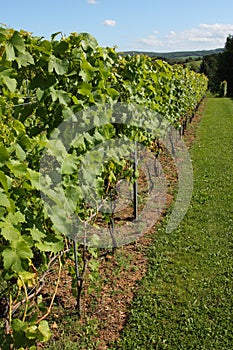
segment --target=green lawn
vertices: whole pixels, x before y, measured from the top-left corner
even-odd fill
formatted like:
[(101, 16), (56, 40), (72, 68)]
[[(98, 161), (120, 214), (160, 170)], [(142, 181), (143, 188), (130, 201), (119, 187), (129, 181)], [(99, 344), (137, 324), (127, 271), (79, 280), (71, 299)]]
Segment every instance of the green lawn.
[(119, 342), (108, 349), (133, 349), (148, 350), (152, 349), (185, 350), (197, 349), (208, 350), (228, 350), (233, 349), (233, 186), (232, 182), (233, 172), (233, 101), (229, 99), (221, 99), (209, 98), (203, 118), (198, 128), (197, 137), (190, 152), (194, 169), (194, 188), (192, 201), (186, 216), (179, 228), (167, 235), (165, 229), (166, 221), (159, 227), (154, 238), (154, 243), (149, 249), (149, 270), (146, 276), (141, 282), (140, 290), (135, 299), (132, 308), (127, 324)]

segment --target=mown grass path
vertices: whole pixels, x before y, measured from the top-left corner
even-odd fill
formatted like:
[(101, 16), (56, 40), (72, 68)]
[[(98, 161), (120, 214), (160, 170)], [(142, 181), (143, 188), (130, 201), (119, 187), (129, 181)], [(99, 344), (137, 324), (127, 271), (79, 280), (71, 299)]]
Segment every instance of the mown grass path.
[(110, 349), (133, 349), (148, 350), (152, 349), (185, 350), (195, 349), (210, 350), (228, 350), (233, 349), (233, 180), (233, 101), (229, 99), (220, 99), (208, 98), (203, 119), (198, 127), (196, 139), (190, 151), (194, 170), (194, 188), (192, 200), (186, 216), (178, 229), (167, 235), (165, 230), (166, 222), (159, 227), (154, 239), (154, 243), (149, 249), (149, 270), (146, 277), (142, 280), (140, 290), (134, 302), (127, 324), (119, 342)]

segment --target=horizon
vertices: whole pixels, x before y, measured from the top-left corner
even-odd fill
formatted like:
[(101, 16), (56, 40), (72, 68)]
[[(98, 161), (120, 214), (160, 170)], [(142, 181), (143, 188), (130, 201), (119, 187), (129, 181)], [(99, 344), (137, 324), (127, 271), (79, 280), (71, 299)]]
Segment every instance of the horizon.
[(127, 50), (121, 52), (134, 52), (151, 53), (166, 54), (175, 53), (192, 52), (196, 52), (209, 51), (224, 50), (224, 47), (217, 47), (219, 48), (212, 49), (208, 50), (210, 49), (193, 50), (178, 50), (162, 52), (157, 51), (153, 51), (137, 50)]

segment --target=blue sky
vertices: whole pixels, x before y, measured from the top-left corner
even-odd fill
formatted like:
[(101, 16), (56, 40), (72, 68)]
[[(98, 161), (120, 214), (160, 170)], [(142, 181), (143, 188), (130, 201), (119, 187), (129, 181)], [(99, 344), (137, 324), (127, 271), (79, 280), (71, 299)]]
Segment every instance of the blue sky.
[(49, 38), (52, 33), (59, 31), (68, 36), (71, 32), (87, 32), (93, 35), (101, 46), (117, 46), (117, 50), (137, 50), (162, 52), (173, 51), (192, 50), (213, 49), (224, 46), (228, 34), (233, 34), (233, 0), (216, 1), (212, 0), (197, 0), (193, 1), (181, 0), (86, 0), (42, 0), (36, 1), (30, 0), (9, 0), (3, 2), (0, 7), (0, 22), (15, 29), (24, 29), (31, 32), (36, 36), (44, 36)]

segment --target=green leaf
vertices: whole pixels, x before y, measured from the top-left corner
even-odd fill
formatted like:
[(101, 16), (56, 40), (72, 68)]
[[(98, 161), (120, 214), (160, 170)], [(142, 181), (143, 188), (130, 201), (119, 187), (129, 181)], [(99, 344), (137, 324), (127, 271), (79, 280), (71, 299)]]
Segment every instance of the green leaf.
[(2, 191), (0, 188), (0, 206), (5, 207), (7, 208), (11, 206), (10, 203), (10, 202), (6, 194), (2, 193)]
[(29, 168), (28, 167), (26, 177), (30, 180), (32, 187), (38, 190), (42, 189), (41, 188), (40, 183), (40, 173), (33, 170)]
[(3, 83), (4, 84), (5, 84), (10, 91), (10, 92), (14, 92), (16, 88), (17, 84), (17, 83), (16, 79), (12, 78), (11, 79), (11, 75), (14, 71), (11, 69), (5, 69), (0, 72), (0, 77)]
[(82, 95), (90, 97), (89, 96), (91, 95), (92, 89), (92, 85), (84, 82), (83, 82), (79, 85), (78, 89), (78, 93)]
[(44, 252), (52, 252), (56, 254), (64, 249), (64, 245), (63, 241), (54, 242), (44, 241), (43, 242), (39, 242), (34, 245), (41, 251)]
[(15, 146), (16, 154), (17, 158), (21, 161), (22, 161), (22, 162), (26, 160), (26, 153), (18, 143), (17, 142)]
[(60, 31), (52, 34), (51, 35), (51, 41), (54, 41), (55, 37), (59, 35), (60, 34), (62, 34), (62, 32)]
[(18, 240), (20, 237), (20, 232), (9, 222), (3, 222), (0, 227), (2, 227), (2, 229), (1, 233), (4, 238), (8, 241), (12, 242)]
[(2, 207), (0, 207), (0, 220), (3, 218), (6, 212), (6, 210)]
[(22, 268), (21, 261), (16, 252), (11, 249), (7, 248), (2, 252), (4, 267), (5, 270), (9, 270), (11, 267), (13, 271), (18, 272), (22, 271)]
[(70, 102), (70, 98), (68, 94), (68, 93), (62, 90), (55, 90), (52, 86), (50, 89), (51, 96), (54, 103), (58, 98), (60, 104), (65, 105), (66, 105)]
[(82, 47), (85, 51), (91, 48), (93, 50), (98, 46), (98, 42), (97, 41), (91, 34), (83, 32), (79, 34), (79, 38), (81, 39)]
[(20, 272), (25, 270), (22, 267), (22, 261), (25, 260), (31, 259), (33, 257), (33, 253), (24, 240), (20, 239), (16, 240), (18, 241), (15, 240), (11, 242), (11, 250), (10, 248), (6, 248), (2, 253), (4, 266), (4, 269), (7, 270), (11, 268), (14, 272)]
[(115, 99), (119, 97), (119, 93), (116, 89), (112, 88), (108, 88), (107, 91), (108, 96), (109, 96), (113, 99)]
[(18, 225), (20, 223), (24, 223), (25, 221), (25, 215), (23, 214), (19, 211), (15, 212), (17, 213), (9, 213), (7, 217), (7, 221), (9, 222), (13, 225)]
[(44, 95), (44, 91), (39, 88), (38, 88), (36, 92), (36, 94), (38, 101), (41, 101)]
[(54, 50), (55, 55), (64, 55), (65, 51), (69, 48), (69, 44), (64, 40), (61, 41), (54, 45), (53, 52)]
[(5, 45), (6, 60), (12, 62), (10, 61), (14, 61), (15, 57), (15, 53), (13, 45), (9, 42), (6, 42)]
[(74, 104), (78, 104), (77, 105), (80, 103), (79, 99), (75, 96), (73, 94), (72, 98), (72, 102), (73, 100)]
[(6, 25), (5, 25), (1, 23), (0, 32), (2, 34), (6, 36), (8, 35), (8, 30), (6, 29)]
[(25, 344), (29, 343), (28, 342), (28, 340), (25, 335), (25, 332), (28, 326), (28, 322), (19, 320), (21, 319), (17, 319), (13, 318), (11, 326), (13, 332), (14, 346), (16, 348), (19, 350), (24, 350), (25, 348)]
[(49, 73), (52, 73), (54, 69), (55, 71), (58, 75), (63, 75), (67, 73), (69, 65), (69, 63), (66, 59), (62, 60), (58, 58), (53, 55), (51, 55), (50, 58), (48, 68)]
[(7, 150), (5, 146), (0, 144), (0, 162), (3, 163), (9, 159), (9, 155)]
[(67, 154), (67, 155), (64, 159), (62, 163), (62, 173), (65, 174), (72, 174), (76, 172), (77, 172), (77, 157), (72, 154)]
[(27, 326), (28, 325), (19, 319), (15, 318), (12, 321), (12, 327), (15, 332), (17, 332), (17, 333), (25, 330)]
[(15, 92), (17, 84), (17, 83), (16, 79), (8, 77), (9, 76), (3, 76), (2, 79), (4, 84), (6, 85), (10, 92), (13, 92), (11, 93)]
[(25, 149), (31, 151), (31, 148), (33, 140), (29, 138), (29, 136), (25, 134), (26, 135), (23, 135), (19, 137), (18, 138), (18, 144)]
[(26, 130), (24, 124), (22, 123), (18, 120), (14, 120), (13, 122), (13, 126), (14, 128), (17, 132), (17, 134), (25, 134), (26, 132)]
[(41, 336), (39, 336), (40, 341), (46, 342), (50, 339), (52, 334), (51, 333), (50, 329), (49, 328), (48, 322), (44, 320), (43, 320), (39, 323), (38, 328), (39, 333), (40, 331)]
[(1, 27), (0, 28), (0, 43), (4, 42), (7, 38), (7, 34), (8, 34), (6, 29), (5, 29)]
[(6, 40), (6, 36), (1, 33), (0, 34), (0, 43), (2, 43)]
[(26, 330), (25, 334), (28, 339), (33, 340), (31, 339), (36, 339), (38, 336), (38, 327), (35, 325), (31, 325), (33, 326), (28, 327)]
[(10, 153), (11, 152), (15, 151), (17, 157), (21, 162), (25, 161), (26, 157), (26, 153), (25, 152), (22, 148), (18, 143), (16, 143), (12, 145), (10, 149)]
[(31, 250), (28, 246), (24, 240), (20, 240), (16, 242), (12, 242), (12, 246), (16, 251), (18, 255), (21, 259), (31, 259), (33, 256), (33, 254)]
[(41, 41), (39, 45), (41, 49), (42, 47), (42, 52), (47, 55), (49, 54), (49, 56), (52, 49), (52, 43), (48, 40), (43, 40), (42, 43)]
[(65, 146), (62, 141), (63, 140), (57, 139), (52, 139), (48, 141), (47, 145), (48, 153), (53, 156), (60, 162), (62, 162), (67, 155), (67, 152)]
[(78, 186), (73, 186), (69, 185), (71, 186), (66, 187), (65, 192), (66, 197), (69, 204), (70, 210), (71, 208), (74, 212), (76, 210), (77, 206), (77, 202), (82, 200), (83, 199), (82, 192), (81, 188)]
[(13, 35), (10, 39), (9, 41), (13, 46), (14, 47), (16, 48), (18, 52), (23, 53), (25, 51), (25, 47), (23, 39), (20, 35), (19, 32), (15, 31)]
[(84, 60), (82, 60), (81, 65), (81, 69), (79, 73), (79, 76), (81, 76), (84, 82), (88, 82), (93, 79), (94, 73), (95, 75), (96, 68), (92, 67), (90, 63), (88, 61)]
[(59, 100), (59, 103), (63, 105), (65, 105), (69, 104), (70, 100), (70, 98), (68, 94), (69, 93), (65, 93), (67, 92), (61, 90), (57, 90), (57, 96)]
[(25, 52), (23, 53), (19, 53), (18, 57), (16, 57), (16, 60), (18, 64), (18, 67), (21, 68), (22, 66), (25, 67), (31, 64), (34, 64), (34, 60), (30, 53), (29, 52)]
[(41, 242), (41, 240), (45, 238), (46, 236), (46, 234), (42, 232), (38, 229), (34, 227), (30, 230), (30, 233), (34, 241)]
[(23, 282), (24, 280), (25, 285), (26, 283), (28, 287), (33, 287), (35, 285), (37, 274), (34, 272), (22, 271), (21, 273), (20, 271), (19, 278), (20, 278), (17, 283), (18, 283), (18, 286), (23, 286), (22, 280)]
[(26, 175), (28, 170), (27, 168), (27, 164), (22, 163), (18, 161), (12, 160), (12, 161), (7, 163), (7, 166), (16, 177), (20, 176), (24, 176)]
[(0, 184), (1, 182), (3, 189), (6, 191), (4, 192), (8, 192), (8, 190), (10, 187), (10, 185), (8, 179), (3, 171), (0, 171)]

